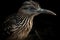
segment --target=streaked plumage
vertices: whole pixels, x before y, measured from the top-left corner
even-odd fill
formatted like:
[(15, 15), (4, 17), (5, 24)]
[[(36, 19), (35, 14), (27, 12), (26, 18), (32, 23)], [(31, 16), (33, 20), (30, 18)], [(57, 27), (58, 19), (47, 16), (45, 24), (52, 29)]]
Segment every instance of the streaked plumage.
[(1, 35), (0, 38), (2, 40), (5, 38), (7, 39), (5, 40), (24, 40), (28, 35), (32, 28), (33, 22), (33, 20), (34, 16), (35, 16), (41, 13), (46, 13), (50, 14), (48, 13), (55, 15), (55, 13), (50, 12), (52, 11), (47, 11), (43, 9), (40, 8), (39, 4), (33, 1), (28, 1), (24, 2), (20, 9), (19, 8), (18, 12), (13, 14), (8, 17), (7, 17), (6, 21), (4, 21), (3, 25), (4, 27), (1, 33), (0, 34)]

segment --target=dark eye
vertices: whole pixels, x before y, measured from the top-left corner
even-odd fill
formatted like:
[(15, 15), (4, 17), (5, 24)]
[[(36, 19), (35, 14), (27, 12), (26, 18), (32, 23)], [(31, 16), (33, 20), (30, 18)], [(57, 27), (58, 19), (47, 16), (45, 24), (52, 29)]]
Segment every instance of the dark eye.
[(36, 8), (35, 8), (31, 6), (27, 7), (22, 8), (24, 9), (31, 12), (35, 12)]
[(30, 11), (34, 11), (37, 10), (33, 7), (30, 7), (29, 9)]
[(28, 8), (35, 9), (34, 7), (30, 7)]

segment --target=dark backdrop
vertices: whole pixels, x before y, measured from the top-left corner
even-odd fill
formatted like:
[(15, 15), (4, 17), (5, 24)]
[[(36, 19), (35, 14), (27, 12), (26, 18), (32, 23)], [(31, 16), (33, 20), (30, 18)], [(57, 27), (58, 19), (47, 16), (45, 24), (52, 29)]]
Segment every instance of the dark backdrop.
[[(43, 8), (51, 10), (55, 12), (58, 16), (46, 15), (48, 14), (42, 15), (44, 14), (39, 15), (34, 18), (34, 22), (33, 29), (35, 29), (39, 31), (40, 31), (40, 35), (43, 40), (46, 40), (44, 39), (49, 40), (56, 39), (56, 35), (57, 27), (60, 27), (57, 25), (59, 25), (58, 21), (59, 22), (58, 18), (59, 20), (58, 15), (59, 17), (59, 1), (57, 0), (52, 0), (54, 1), (50, 0), (33, 0), (39, 2), (40, 6)], [(13, 0), (15, 1), (9, 0), (4, 0), (0, 1), (1, 6), (0, 4), (0, 7), (1, 8), (0, 11), (1, 9), (0, 16), (0, 24), (2, 24), (2, 23), (8, 15), (12, 14), (17, 12), (19, 8), (22, 4), (24, 1), (27, 1), (25, 0)]]
[[(9, 0), (3, 0), (1, 1), (0, 2), (0, 9), (1, 11), (0, 16), (3, 16), (3, 14), (7, 15), (11, 14), (15, 12), (17, 12), (17, 11), (20, 7), (24, 1), (27, 1), (25, 0), (13, 0), (15, 1)], [(58, 14), (59, 14), (59, 1), (57, 0), (33, 0), (36, 1), (39, 3), (40, 3), (41, 7), (47, 9), (51, 10)]]

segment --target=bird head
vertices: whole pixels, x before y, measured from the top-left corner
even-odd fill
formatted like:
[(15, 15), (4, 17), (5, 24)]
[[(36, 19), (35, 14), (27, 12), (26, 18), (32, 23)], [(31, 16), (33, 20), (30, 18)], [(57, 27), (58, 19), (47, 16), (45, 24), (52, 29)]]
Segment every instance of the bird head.
[(22, 11), (26, 14), (32, 15), (33, 14), (38, 14), (37, 10), (39, 7), (39, 6), (36, 2), (32, 1), (25, 1), (21, 7), (19, 11)]
[(51, 11), (46, 9), (42, 9), (37, 2), (31, 1), (25, 1), (21, 7), (19, 11), (21, 11), (25, 13), (26, 14), (33, 15), (37, 15), (43, 13), (47, 14), (56, 15), (55, 13)]

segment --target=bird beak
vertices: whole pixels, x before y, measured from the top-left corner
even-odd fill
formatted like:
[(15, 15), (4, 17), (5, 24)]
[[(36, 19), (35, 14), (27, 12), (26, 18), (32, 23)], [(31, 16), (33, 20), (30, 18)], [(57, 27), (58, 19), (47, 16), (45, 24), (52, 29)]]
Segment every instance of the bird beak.
[(49, 10), (45, 9), (38, 8), (36, 11), (40, 14), (43, 13), (53, 15), (57, 15), (55, 13)]

